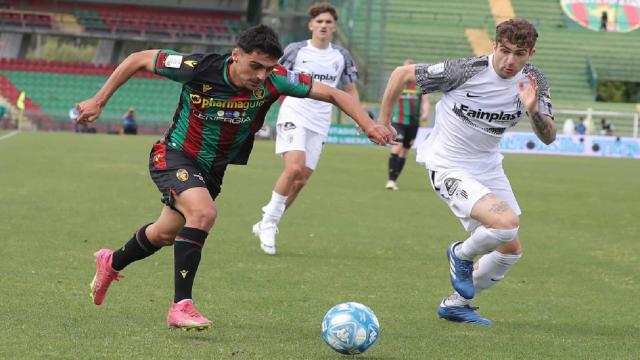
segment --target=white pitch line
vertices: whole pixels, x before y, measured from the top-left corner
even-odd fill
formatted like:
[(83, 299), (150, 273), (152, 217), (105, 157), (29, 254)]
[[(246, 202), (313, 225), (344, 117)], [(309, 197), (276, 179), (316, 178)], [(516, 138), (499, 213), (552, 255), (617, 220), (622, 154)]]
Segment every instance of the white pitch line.
[(17, 131), (13, 131), (5, 135), (1, 136), (0, 137), (0, 141), (7, 139), (13, 136), (18, 134), (20, 132), (16, 130)]

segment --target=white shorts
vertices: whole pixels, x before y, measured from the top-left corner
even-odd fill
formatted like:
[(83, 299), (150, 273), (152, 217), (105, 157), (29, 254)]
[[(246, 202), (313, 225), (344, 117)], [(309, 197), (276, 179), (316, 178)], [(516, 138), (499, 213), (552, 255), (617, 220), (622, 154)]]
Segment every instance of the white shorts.
[(326, 139), (325, 135), (307, 129), (299, 123), (289, 121), (277, 124), (276, 148), (275, 153), (281, 155), (289, 151), (300, 151), (305, 152), (305, 166), (312, 170), (315, 170), (322, 152), (323, 146)]
[(428, 171), (432, 187), (459, 219), (466, 231), (470, 232), (476, 229), (481, 223), (471, 217), (472, 208), (479, 199), (488, 193), (492, 193), (508, 203), (516, 215), (520, 215), (521, 211), (510, 184), (501, 166), (498, 166), (493, 169), (472, 175), (471, 173), (465, 170), (456, 170)]

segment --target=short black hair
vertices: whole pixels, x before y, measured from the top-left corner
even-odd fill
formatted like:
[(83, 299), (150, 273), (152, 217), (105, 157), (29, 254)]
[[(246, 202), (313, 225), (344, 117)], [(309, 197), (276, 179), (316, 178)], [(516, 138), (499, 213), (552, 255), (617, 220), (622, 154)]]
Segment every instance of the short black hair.
[(255, 51), (264, 53), (278, 60), (283, 54), (282, 46), (279, 41), (278, 36), (274, 30), (268, 26), (264, 25), (256, 25), (245, 30), (239, 34), (236, 45), (246, 53), (251, 53)]

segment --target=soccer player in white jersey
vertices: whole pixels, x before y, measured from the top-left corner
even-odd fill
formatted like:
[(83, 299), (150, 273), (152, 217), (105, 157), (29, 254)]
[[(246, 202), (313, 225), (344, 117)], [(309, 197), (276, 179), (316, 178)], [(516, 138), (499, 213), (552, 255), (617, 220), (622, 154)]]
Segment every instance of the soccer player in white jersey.
[[(286, 209), (292, 204), (316, 168), (330, 127), (332, 110), (332, 105), (311, 99), (299, 99), (287, 96), (282, 104), (277, 119), (276, 153), (282, 156), (284, 163), (284, 170), (277, 181), (269, 203), (262, 208), (263, 218), (253, 226), (253, 233), (260, 238), (261, 248), (266, 254), (275, 255), (275, 237), (278, 231), (277, 226)], [(320, 3), (312, 6), (309, 10), (310, 19), (308, 25), (312, 35), (311, 40), (288, 44), (279, 63), (290, 70), (313, 74), (314, 81), (318, 81), (335, 88), (340, 82), (345, 90), (359, 102), (359, 94), (355, 84), (357, 77), (357, 69), (351, 55), (346, 49), (331, 43), (338, 18), (338, 14), (334, 6), (328, 3)]]
[(447, 204), (470, 235), (465, 241), (452, 243), (446, 250), (450, 266), (450, 280), (455, 291), (441, 302), (438, 311), (439, 317), (452, 321), (491, 325), (491, 321), (477, 314), (470, 303), (475, 296), (503, 279), (506, 273), (523, 256), (518, 234), (520, 209), (501, 164), (503, 157), (499, 152), (499, 143), (505, 131), (516, 124), (524, 114), (528, 115), (534, 132), (543, 143), (550, 144), (555, 140), (556, 130), (553, 118), (549, 88), (541, 72), (528, 63), (534, 54), (537, 32), (533, 25), (524, 19), (511, 19), (498, 25), (492, 55), (446, 61), (439, 63), (402, 66), (394, 70), (390, 78), (382, 100), (380, 122), (385, 126), (391, 119), (393, 107), (406, 84), (415, 80), (425, 94), (441, 90), (443, 96), (436, 106), (435, 126), (430, 137), (418, 147), (417, 161), (426, 164), (433, 189)]

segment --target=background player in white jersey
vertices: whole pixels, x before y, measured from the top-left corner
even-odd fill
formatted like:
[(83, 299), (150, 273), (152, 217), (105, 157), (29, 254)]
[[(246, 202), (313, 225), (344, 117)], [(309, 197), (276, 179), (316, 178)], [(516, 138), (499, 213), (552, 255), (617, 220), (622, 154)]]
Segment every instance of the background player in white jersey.
[[(542, 74), (528, 62), (535, 53), (535, 45), (538, 35), (534, 26), (524, 19), (511, 19), (498, 25), (492, 55), (445, 61), (441, 63), (402, 66), (394, 70), (389, 80), (382, 102), (380, 120), (383, 125), (388, 125), (393, 107), (406, 84), (416, 80), (424, 93), (442, 91), (443, 96), (436, 106), (435, 127), (430, 137), (418, 147), (418, 161), (426, 164), (433, 189), (440, 195), (470, 234), (465, 241), (452, 243), (447, 250), (453, 294), (443, 300), (438, 309), (439, 317), (453, 321), (491, 325), (491, 321), (478, 315), (469, 304), (475, 295), (489, 288), (502, 279), (510, 268), (520, 259), (522, 251), (518, 234), (520, 209), (502, 166), (502, 156), (499, 152), (499, 143), (505, 131), (516, 124), (526, 112), (538, 138), (547, 145), (555, 141), (556, 129), (553, 118), (549, 88)], [(474, 261), (479, 258), (474, 269)]]
[[(287, 97), (281, 106), (277, 121), (276, 153), (282, 156), (284, 163), (284, 170), (277, 181), (269, 203), (263, 207), (263, 218), (253, 226), (253, 233), (259, 237), (263, 251), (270, 255), (276, 254), (275, 236), (278, 231), (277, 226), (284, 212), (293, 202), (315, 169), (320, 157), (323, 145), (327, 137), (331, 121), (332, 105), (311, 99), (301, 101), (292, 97)], [(357, 70), (352, 56), (346, 49), (331, 43), (338, 18), (338, 13), (333, 5), (326, 3), (318, 3), (309, 9), (310, 19), (308, 25), (312, 35), (311, 39), (289, 44), (286, 48), (280, 62), (286, 69), (312, 74), (315, 81), (319, 81), (334, 88), (341, 82), (344, 90), (359, 101), (359, 95), (355, 83), (357, 79)]]

